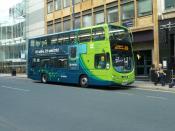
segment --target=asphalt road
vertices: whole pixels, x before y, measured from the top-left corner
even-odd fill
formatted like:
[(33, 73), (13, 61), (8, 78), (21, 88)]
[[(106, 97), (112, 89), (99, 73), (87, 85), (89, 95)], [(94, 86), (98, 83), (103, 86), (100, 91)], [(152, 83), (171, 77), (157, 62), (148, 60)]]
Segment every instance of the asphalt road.
[(103, 87), (80, 88), (76, 86), (72, 86), (55, 84), (44, 84), (24, 78), (8, 77), (0, 77), (0, 131), (175, 131), (175, 94), (171, 93), (155, 91), (149, 91), (132, 88), (125, 89), (117, 88), (108, 89)]

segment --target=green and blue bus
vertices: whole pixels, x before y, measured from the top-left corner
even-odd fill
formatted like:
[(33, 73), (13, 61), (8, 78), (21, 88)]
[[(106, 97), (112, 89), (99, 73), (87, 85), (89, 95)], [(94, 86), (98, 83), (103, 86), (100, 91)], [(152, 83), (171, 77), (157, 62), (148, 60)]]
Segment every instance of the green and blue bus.
[(39, 80), (44, 83), (50, 82), (71, 83), (78, 84), (82, 87), (86, 87), (89, 85), (105, 86), (118, 85), (127, 85), (133, 83), (135, 79), (134, 66), (134, 61), (132, 49), (132, 41), (131, 34), (127, 28), (110, 24), (99, 25), (80, 29), (64, 32), (51, 34), (30, 38), (28, 42), (28, 78), (35, 80)]

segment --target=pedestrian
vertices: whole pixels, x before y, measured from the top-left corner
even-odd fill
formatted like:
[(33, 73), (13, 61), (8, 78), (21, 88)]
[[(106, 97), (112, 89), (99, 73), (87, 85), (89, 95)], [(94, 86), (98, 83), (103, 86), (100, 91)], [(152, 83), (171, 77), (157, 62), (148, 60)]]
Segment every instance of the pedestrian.
[(163, 69), (162, 66), (162, 64), (159, 64), (159, 66), (156, 70), (157, 79), (156, 79), (155, 84), (156, 86), (159, 82), (162, 86), (165, 86), (166, 74)]
[(105, 57), (103, 56), (102, 55), (98, 64), (98, 68), (103, 69), (106, 67)]

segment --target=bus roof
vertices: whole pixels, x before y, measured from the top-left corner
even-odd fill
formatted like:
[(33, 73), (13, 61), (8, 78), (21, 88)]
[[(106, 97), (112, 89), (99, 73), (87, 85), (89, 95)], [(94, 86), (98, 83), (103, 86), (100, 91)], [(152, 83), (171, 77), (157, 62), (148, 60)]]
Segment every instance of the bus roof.
[(127, 29), (126, 27), (120, 25), (112, 24), (101, 24), (99, 25), (91, 26), (77, 29), (71, 30), (70, 31), (58, 32), (55, 33), (42, 35), (36, 36), (29, 38), (28, 37), (29, 40), (32, 39), (40, 38), (48, 36), (54, 36), (55, 35), (67, 33), (79, 31), (83, 30), (90, 29), (98, 27), (104, 27), (110, 25), (121, 27)]

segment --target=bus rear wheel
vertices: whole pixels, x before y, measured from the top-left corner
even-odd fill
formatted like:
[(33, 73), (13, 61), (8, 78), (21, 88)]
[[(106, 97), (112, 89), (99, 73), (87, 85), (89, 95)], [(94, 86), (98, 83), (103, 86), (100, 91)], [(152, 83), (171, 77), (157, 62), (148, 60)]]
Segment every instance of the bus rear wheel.
[(88, 77), (86, 75), (82, 75), (80, 78), (80, 79), (79, 83), (81, 87), (85, 88), (88, 87)]
[(41, 79), (42, 84), (43, 83), (47, 83), (48, 82), (47, 77), (47, 75), (46, 74), (42, 74)]

